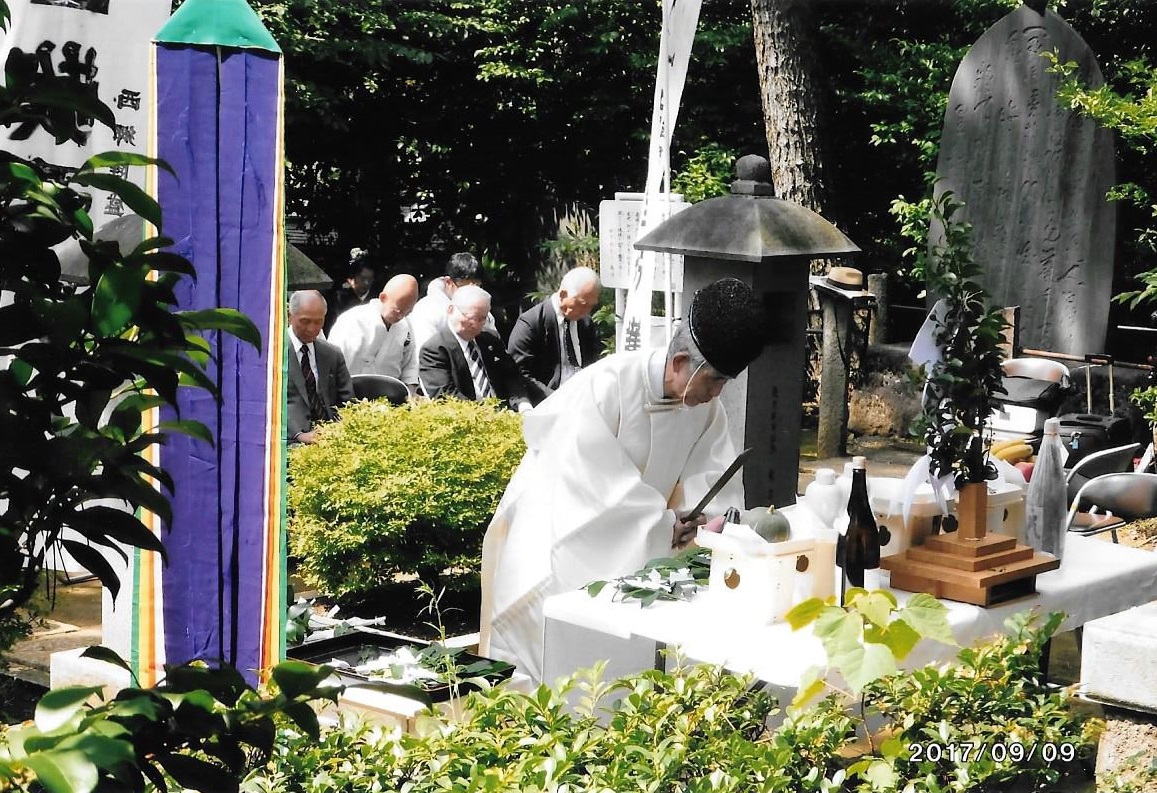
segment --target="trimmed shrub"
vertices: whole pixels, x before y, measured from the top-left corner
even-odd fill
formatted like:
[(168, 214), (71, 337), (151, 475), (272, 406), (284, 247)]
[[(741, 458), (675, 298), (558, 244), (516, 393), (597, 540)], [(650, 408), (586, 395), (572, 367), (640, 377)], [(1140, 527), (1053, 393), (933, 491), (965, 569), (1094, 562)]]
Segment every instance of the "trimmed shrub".
[(482, 537), (507, 484), (525, 449), (518, 415), (496, 409), (493, 402), (441, 400), (394, 407), (383, 401), (351, 403), (342, 409), (340, 421), (320, 427), (317, 443), (291, 449), (289, 455), (289, 549), (299, 562), (298, 572), (308, 584), (337, 599), (356, 599), (386, 585), (400, 575), (416, 575), (428, 583), (458, 584), (478, 579)]

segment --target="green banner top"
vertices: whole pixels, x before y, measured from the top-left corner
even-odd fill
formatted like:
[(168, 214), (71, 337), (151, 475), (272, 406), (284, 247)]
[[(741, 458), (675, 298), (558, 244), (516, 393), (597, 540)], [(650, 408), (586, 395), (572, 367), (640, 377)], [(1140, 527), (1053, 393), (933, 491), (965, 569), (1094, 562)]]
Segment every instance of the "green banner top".
[(172, 16), (154, 38), (155, 42), (205, 45), (257, 49), (280, 53), (281, 49), (255, 12), (245, 0), (187, 0)]

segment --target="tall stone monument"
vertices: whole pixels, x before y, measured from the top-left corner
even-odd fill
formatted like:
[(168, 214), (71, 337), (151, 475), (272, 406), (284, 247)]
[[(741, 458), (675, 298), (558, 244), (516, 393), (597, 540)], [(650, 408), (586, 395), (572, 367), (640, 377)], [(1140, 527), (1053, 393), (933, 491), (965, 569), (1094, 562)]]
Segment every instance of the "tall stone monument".
[[(1040, 0), (1015, 9), (985, 32), (962, 60), (953, 81), (945, 117), (937, 173), (937, 194), (951, 190), (965, 205), (957, 217), (972, 223), (975, 259), (985, 268), (984, 284), (998, 305), (1021, 305), (1021, 338), (1023, 346), (1077, 355), (1104, 351), (1114, 264), (1115, 207), (1104, 198), (1115, 177), (1114, 151), (1111, 133), (1056, 102), (1059, 77), (1049, 72), (1044, 52), (1055, 51), (1061, 62), (1077, 62), (1081, 81), (1095, 88), (1104, 82), (1091, 49), (1071, 27)], [(941, 230), (933, 228), (934, 241)]]

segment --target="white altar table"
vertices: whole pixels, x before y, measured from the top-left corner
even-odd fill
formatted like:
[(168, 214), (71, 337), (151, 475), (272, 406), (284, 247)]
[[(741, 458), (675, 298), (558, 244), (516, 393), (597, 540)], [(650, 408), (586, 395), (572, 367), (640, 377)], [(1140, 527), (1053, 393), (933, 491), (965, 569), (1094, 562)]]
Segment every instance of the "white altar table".
[[(657, 650), (663, 646), (678, 647), (686, 658), (720, 665), (737, 672), (748, 672), (775, 686), (793, 690), (805, 669), (827, 663), (822, 647), (808, 627), (795, 633), (785, 622), (760, 627), (743, 623), (741, 614), (721, 614), (701, 598), (691, 601), (659, 601), (643, 609), (637, 601), (615, 602), (611, 586), (594, 599), (581, 590), (549, 597), (545, 603), (544, 681), (548, 683), (601, 660), (608, 661), (606, 679), (656, 667)], [(1004, 621), (1013, 614), (1035, 608), (1042, 613), (1061, 611), (1068, 615), (1062, 630), (1074, 629), (1092, 620), (1157, 599), (1157, 553), (1118, 545), (1097, 537), (1068, 536), (1061, 568), (1037, 576), (1037, 594), (988, 608), (945, 600), (955, 638), (963, 646), (1002, 631)], [(924, 639), (903, 662), (908, 668), (955, 657), (956, 648)], [(895, 591), (902, 604), (911, 593)]]

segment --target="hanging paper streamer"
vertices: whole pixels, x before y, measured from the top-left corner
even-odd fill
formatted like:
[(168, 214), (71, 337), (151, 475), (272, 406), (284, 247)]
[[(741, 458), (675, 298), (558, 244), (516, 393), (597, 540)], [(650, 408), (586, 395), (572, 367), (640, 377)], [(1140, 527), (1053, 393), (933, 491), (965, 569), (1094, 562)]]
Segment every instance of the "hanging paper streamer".
[[(670, 143), (677, 118), (702, 0), (663, 0), (663, 18), (653, 111), (648, 168), (641, 222), (636, 240), (669, 216), (664, 183), (670, 167)], [(618, 340), (618, 350), (646, 349), (650, 343), (650, 310), (656, 264), (659, 253), (635, 251), (630, 269), (631, 278), (624, 311), (622, 338)]]

